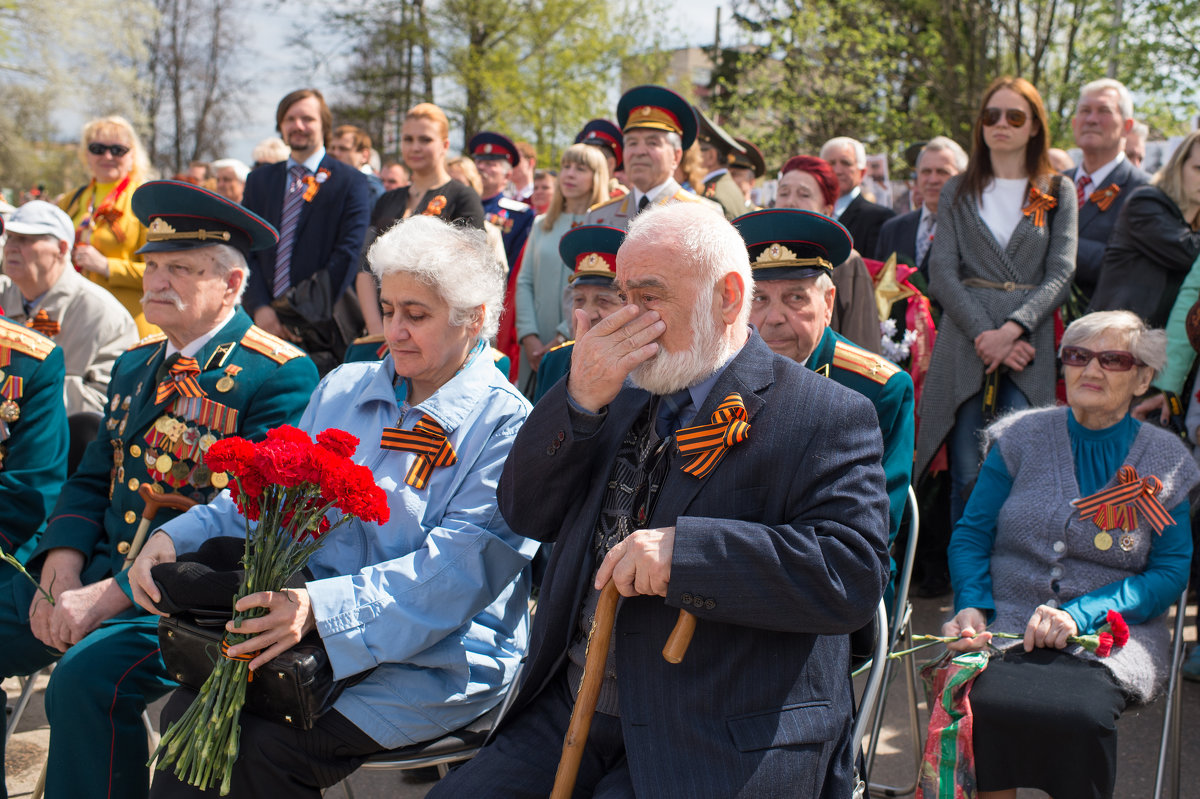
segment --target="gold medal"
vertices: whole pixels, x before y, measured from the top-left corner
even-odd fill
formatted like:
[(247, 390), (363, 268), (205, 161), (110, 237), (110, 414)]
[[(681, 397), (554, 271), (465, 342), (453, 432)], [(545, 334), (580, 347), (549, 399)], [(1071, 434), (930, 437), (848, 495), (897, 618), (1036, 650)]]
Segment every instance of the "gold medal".
[(198, 465), (191, 475), (190, 482), (195, 488), (207, 488), (210, 484), (212, 473), (210, 469), (203, 465)]
[(1136, 540), (1135, 536), (1129, 533), (1127, 533), (1119, 537), (1118, 544), (1121, 550), (1125, 552), (1130, 552), (1136, 547)]
[(20, 407), (13, 399), (8, 399), (0, 404), (0, 420), (10, 423), (17, 421), (20, 416)]
[(177, 480), (185, 482), (190, 471), (190, 465), (186, 462), (181, 460), (175, 462), (171, 469), (171, 476)]
[(154, 463), (154, 469), (160, 473), (165, 474), (172, 470), (173, 462), (169, 455), (163, 454), (158, 456)]
[(159, 416), (154, 423), (154, 427), (156, 431), (165, 435), (169, 429), (171, 420), (165, 416)]
[(1101, 551), (1107, 551), (1112, 547), (1113, 543), (1112, 536), (1106, 531), (1101, 531), (1095, 535), (1093, 542), (1095, 547)]
[(216, 443), (218, 439), (210, 433), (205, 433), (199, 440), (199, 445), (202, 452), (206, 452), (212, 445)]
[(228, 392), (233, 389), (235, 385), (235, 381), (227, 375), (222, 377), (217, 381), (216, 386), (217, 391), (224, 393)]
[(216, 488), (223, 489), (229, 484), (229, 478), (226, 472), (217, 472), (212, 475), (211, 480), (211, 484)]

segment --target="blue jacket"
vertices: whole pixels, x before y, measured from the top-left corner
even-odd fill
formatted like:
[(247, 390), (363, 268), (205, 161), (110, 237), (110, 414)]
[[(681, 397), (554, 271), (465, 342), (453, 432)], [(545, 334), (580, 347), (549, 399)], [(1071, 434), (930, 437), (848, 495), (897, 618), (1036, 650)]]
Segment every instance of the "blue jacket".
[[(637, 795), (658, 797), (844, 797), (852, 775), (849, 634), (865, 625), (878, 605), (888, 574), (888, 525), (880, 433), (874, 409), (864, 397), (775, 354), (755, 332), (715, 382), (693, 423), (705, 422), (731, 391), (740, 393), (748, 413), (749, 439), (730, 448), (715, 469), (701, 480), (684, 473), (675, 451), (648, 527), (676, 526), (668, 595), (625, 598), (619, 606), (614, 632), (622, 728), (630, 773)], [(627, 385), (608, 407), (595, 432), (575, 429), (563, 380), (542, 398), (517, 438), (499, 486), (500, 508), (516, 532), (556, 543), (541, 591), (530, 654), (513, 710), (529, 705), (559, 673), (578, 626), (579, 609), (598, 566), (593, 557), (595, 526), (616, 452), (651, 396)], [(690, 648), (680, 665), (667, 664), (660, 652), (682, 608), (699, 617)]]
[[(321, 270), (328, 270), (335, 301), (353, 281), (372, 208), (365, 174), (326, 154), (317, 169), (329, 169), (329, 177), (320, 183), (318, 192), (302, 207), (290, 263), (291, 287), (296, 285)], [(287, 179), (287, 161), (254, 169), (247, 178), (242, 204), (279, 229)], [(243, 304), (251, 317), (260, 306), (271, 303), (277, 247), (249, 253), (250, 274)]]
[[(502, 466), (530, 406), (485, 356), (475, 358), (430, 398), (414, 408), (399, 408), (391, 385), (395, 374), (392, 358), (343, 365), (323, 379), (299, 425), (312, 434), (334, 427), (361, 438), (354, 460), (369, 467), (388, 496), (391, 518), (382, 526), (353, 521), (335, 530), (309, 563), (315, 579), (307, 584), (317, 625), (338, 679), (376, 669), (343, 693), (334, 707), (383, 747), (395, 747), (433, 738), (463, 726), (499, 702), (527, 647), (529, 582), (526, 567), (538, 544), (512, 533), (497, 509), (495, 492)], [(410, 430), (426, 412), (444, 428), (459, 460), (452, 466), (435, 468), (425, 489), (416, 490), (403, 481), (415, 455), (379, 448), (381, 429), (396, 424)], [(180, 553), (195, 550), (208, 536), (245, 534), (244, 523), (226, 492), (209, 505), (192, 510), (163, 527)]]

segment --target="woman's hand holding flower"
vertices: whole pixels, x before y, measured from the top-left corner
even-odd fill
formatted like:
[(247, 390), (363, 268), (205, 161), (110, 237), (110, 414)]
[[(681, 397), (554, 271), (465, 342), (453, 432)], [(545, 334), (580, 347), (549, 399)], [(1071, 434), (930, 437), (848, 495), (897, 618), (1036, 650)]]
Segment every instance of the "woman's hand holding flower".
[(947, 649), (957, 653), (981, 651), (986, 649), (992, 638), (992, 634), (986, 631), (986, 616), (981, 610), (974, 608), (965, 608), (957, 613), (954, 618), (944, 624), (941, 631), (944, 636), (951, 636), (959, 639), (947, 644)]
[(1073, 618), (1065, 611), (1045, 605), (1041, 605), (1036, 608), (1027, 625), (1024, 637), (1024, 650), (1030, 653), (1034, 647), (1063, 649), (1067, 646), (1069, 638), (1078, 634), (1078, 628)]

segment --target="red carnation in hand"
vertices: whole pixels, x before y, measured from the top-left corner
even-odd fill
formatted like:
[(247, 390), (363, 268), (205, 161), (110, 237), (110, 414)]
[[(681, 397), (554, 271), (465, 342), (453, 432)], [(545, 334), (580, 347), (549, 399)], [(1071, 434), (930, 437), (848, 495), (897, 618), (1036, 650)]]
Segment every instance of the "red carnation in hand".
[(316, 438), (319, 445), (339, 457), (349, 458), (354, 454), (359, 443), (359, 439), (351, 434), (336, 428), (330, 428), (318, 434)]
[(1109, 656), (1112, 652), (1114, 640), (1110, 633), (1105, 632), (1099, 634), (1098, 639), (1099, 639), (1097, 647), (1095, 651), (1096, 656), (1101, 658)]
[(266, 438), (269, 442), (277, 440), (296, 444), (311, 445), (313, 440), (303, 431), (295, 427), (288, 425), (282, 425), (268, 431)]
[(1120, 613), (1114, 610), (1108, 610), (1106, 620), (1111, 632), (1114, 647), (1119, 648), (1125, 646), (1129, 639), (1129, 628)]

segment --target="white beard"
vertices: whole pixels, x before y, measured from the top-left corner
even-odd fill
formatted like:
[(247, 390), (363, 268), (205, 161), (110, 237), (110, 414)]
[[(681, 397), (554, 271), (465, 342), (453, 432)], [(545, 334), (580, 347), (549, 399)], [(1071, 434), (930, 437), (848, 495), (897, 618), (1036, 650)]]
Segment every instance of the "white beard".
[(714, 374), (735, 352), (736, 347), (723, 335), (709, 307), (698, 304), (693, 311), (691, 322), (694, 338), (692, 346), (686, 351), (670, 353), (660, 347), (659, 352), (649, 360), (641, 364), (630, 373), (630, 378), (634, 385), (656, 395), (671, 394), (699, 383)]

